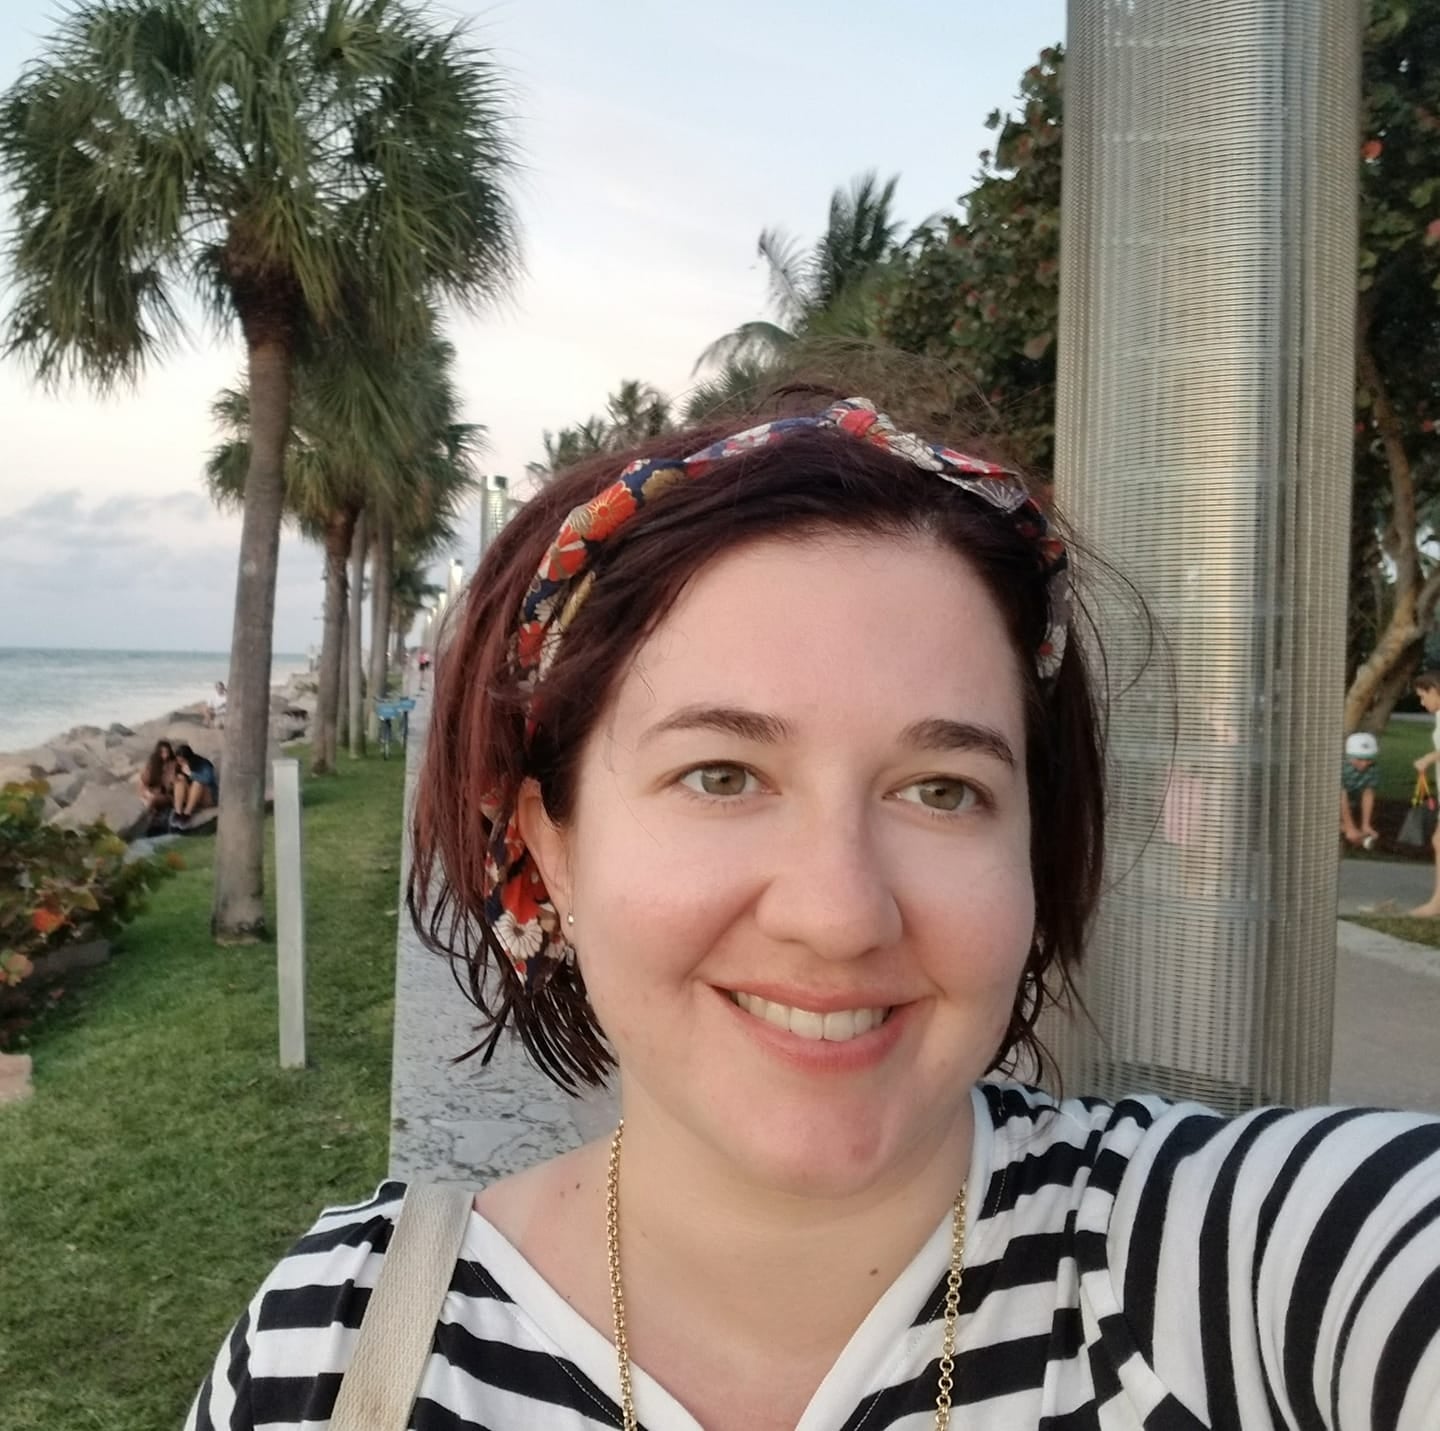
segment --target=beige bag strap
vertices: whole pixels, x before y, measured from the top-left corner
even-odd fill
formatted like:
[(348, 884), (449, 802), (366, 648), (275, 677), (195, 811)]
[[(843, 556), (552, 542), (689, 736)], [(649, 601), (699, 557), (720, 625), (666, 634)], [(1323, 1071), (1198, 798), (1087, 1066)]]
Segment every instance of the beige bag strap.
[(331, 1431), (406, 1431), (445, 1295), (451, 1282), (473, 1199), (473, 1191), (457, 1184), (412, 1184), (408, 1190), (359, 1332), (354, 1356), (343, 1380), (329, 1424)]

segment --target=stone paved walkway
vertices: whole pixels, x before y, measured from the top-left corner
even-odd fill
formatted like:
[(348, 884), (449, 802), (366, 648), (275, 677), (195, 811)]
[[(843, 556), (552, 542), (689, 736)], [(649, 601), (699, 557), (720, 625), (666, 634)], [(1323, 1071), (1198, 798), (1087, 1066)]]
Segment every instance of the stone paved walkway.
[[(604, 1095), (581, 1103), (566, 1097), (530, 1066), (518, 1044), (504, 1039), (488, 1068), (473, 1059), (457, 1066), (450, 1061), (473, 1043), (473, 1009), (458, 989), (444, 960), (422, 948), (402, 907), (397, 964), (395, 1042), (392, 1087), (391, 1174), (399, 1178), (422, 1177), (481, 1184), (607, 1133), (615, 1121), (614, 1101)], [(1440, 952), (1340, 921), (1332, 1095), (1336, 1102), (1440, 1110)], [(1380, 861), (1347, 861), (1341, 869), (1341, 910), (1348, 911), (1384, 898), (1423, 899), (1430, 875), (1425, 865), (1392, 866)], [(429, 698), (422, 696), (412, 718), (407, 763), (407, 815), (423, 747)], [(401, 900), (409, 864), (408, 824), (401, 875)]]
[(423, 749), (429, 711), (429, 696), (422, 696), (411, 718), (407, 758), (405, 851), (401, 870), (394, 1057), (392, 1075), (391, 1175), (401, 1178), (421, 1177), (481, 1184), (571, 1148), (613, 1126), (613, 1113), (602, 1098), (586, 1105), (569, 1099), (529, 1064), (518, 1044), (504, 1038), (487, 1068), (473, 1059), (455, 1066), (450, 1060), (473, 1045), (475, 1010), (457, 987), (446, 961), (422, 947), (402, 906), (409, 865), (408, 814)]

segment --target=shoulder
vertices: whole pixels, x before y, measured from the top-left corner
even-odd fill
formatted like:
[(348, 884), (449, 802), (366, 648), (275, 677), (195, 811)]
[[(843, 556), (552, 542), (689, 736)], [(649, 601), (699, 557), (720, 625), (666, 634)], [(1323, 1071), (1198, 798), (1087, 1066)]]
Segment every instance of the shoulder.
[(246, 1428), (265, 1423), (284, 1425), (327, 1419), (390, 1242), (405, 1194), (405, 1183), (386, 1181), (364, 1202), (328, 1208), (271, 1270), (222, 1345), (192, 1409), (189, 1427)]
[(398, 1219), (407, 1187), (403, 1182), (387, 1181), (367, 1200), (357, 1204), (327, 1208), (270, 1272), (251, 1303), (251, 1369), (282, 1373), (300, 1340), (290, 1335), (298, 1331), (320, 1332), (359, 1328)]
[(1143, 1201), (1151, 1205), (1178, 1190), (1201, 1197), (1209, 1188), (1223, 1193), (1227, 1203), (1283, 1198), (1313, 1202), (1329, 1197), (1342, 1182), (1382, 1199), (1396, 1179), (1413, 1172), (1431, 1178), (1440, 1188), (1440, 1119), (1429, 1114), (1335, 1107), (1305, 1108), (1263, 1107), (1230, 1117), (1196, 1103), (1171, 1101), (1156, 1095), (1058, 1100), (1045, 1092), (1018, 1084), (986, 1083), (980, 1087), (994, 1132), (987, 1201), (998, 1206), (1044, 1187), (1103, 1192), (1118, 1211), (1134, 1215)]

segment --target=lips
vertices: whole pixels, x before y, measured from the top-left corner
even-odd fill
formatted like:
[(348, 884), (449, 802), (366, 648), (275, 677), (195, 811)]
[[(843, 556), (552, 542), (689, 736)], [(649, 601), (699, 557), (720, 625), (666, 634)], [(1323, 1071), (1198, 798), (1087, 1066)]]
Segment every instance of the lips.
[(884, 1023), (892, 1010), (888, 1007), (859, 1007), (821, 1012), (771, 1001), (759, 996), (739, 991), (731, 991), (730, 998), (737, 1006), (753, 1017), (808, 1041), (839, 1043), (850, 1042)]

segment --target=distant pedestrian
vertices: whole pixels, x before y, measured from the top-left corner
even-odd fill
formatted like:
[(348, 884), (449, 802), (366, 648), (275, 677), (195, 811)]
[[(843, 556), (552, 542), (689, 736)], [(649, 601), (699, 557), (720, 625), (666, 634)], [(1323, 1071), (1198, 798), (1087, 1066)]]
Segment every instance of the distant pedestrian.
[(206, 700), (205, 725), (223, 727), (228, 704), (228, 693), (224, 681), (216, 681), (213, 695)]
[(418, 666), (420, 675), (419, 690), (424, 691), (426, 687), (426, 679), (431, 663), (431, 659), (427, 650), (422, 647), (418, 653)]
[(188, 744), (180, 744), (175, 751), (178, 769), (175, 780), (171, 829), (184, 829), (195, 813), (218, 804), (219, 789), (217, 772), (212, 762), (196, 754)]
[[(1373, 822), (1376, 793), (1379, 784), (1378, 755), (1378, 741), (1372, 733), (1357, 732), (1346, 738), (1341, 773), (1341, 831), (1347, 843), (1370, 850), (1378, 838)], [(1351, 801), (1358, 796), (1359, 818), (1357, 822)]]
[[(1416, 679), (1414, 688), (1424, 710), (1435, 716), (1435, 726), (1432, 735), (1432, 751), (1414, 760), (1414, 766), (1421, 775), (1440, 761), (1440, 671), (1428, 670), (1420, 674)], [(1431, 896), (1425, 903), (1410, 911), (1412, 917), (1440, 917), (1440, 828), (1438, 826), (1431, 843), (1437, 858), (1435, 880)]]

